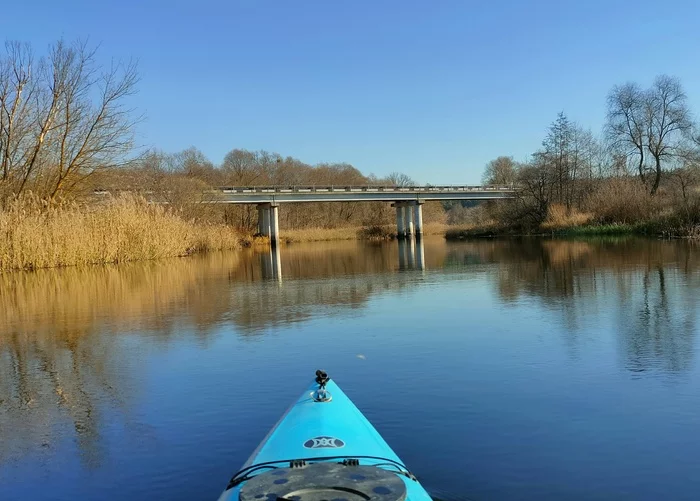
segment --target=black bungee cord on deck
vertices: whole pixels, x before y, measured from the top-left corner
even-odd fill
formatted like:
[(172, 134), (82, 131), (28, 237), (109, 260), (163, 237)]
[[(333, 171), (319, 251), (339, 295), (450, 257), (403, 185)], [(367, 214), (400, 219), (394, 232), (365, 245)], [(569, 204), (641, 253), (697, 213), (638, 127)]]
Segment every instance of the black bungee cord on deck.
[(349, 465), (359, 465), (359, 459), (366, 459), (380, 461), (383, 463), (371, 464), (365, 466), (388, 467), (393, 467), (397, 473), (417, 482), (417, 478), (408, 470), (406, 466), (399, 462), (388, 458), (373, 456), (331, 456), (327, 457), (314, 457), (288, 460), (290, 459), (264, 462), (258, 463), (244, 468), (232, 476), (226, 488), (228, 490), (254, 477), (259, 470), (268, 469), (274, 469), (287, 467), (292, 468), (304, 467), (307, 463), (327, 461), (339, 461), (339, 463)]

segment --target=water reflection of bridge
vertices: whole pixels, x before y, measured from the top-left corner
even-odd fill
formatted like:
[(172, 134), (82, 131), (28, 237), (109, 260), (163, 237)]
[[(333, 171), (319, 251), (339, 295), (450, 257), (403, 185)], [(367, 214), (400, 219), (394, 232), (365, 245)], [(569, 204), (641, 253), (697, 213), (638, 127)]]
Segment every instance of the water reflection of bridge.
[(412, 270), (416, 269), (421, 270), (425, 270), (425, 248), (423, 239), (410, 239), (398, 240), (398, 254), (399, 270)]
[[(417, 239), (410, 238), (397, 241), (398, 271), (422, 270), (426, 270), (425, 244), (423, 239)], [(260, 266), (263, 278), (267, 280), (275, 280), (281, 282), (283, 275), (281, 252), (279, 246), (272, 246), (266, 251), (260, 252), (259, 256)]]

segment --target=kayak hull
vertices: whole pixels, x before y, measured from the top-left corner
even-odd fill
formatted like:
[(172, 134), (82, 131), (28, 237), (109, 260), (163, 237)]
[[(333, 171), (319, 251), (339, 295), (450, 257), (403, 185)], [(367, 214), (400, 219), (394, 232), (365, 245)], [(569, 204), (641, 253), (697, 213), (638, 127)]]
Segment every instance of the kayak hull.
[[(318, 389), (316, 384), (311, 385), (287, 411), (254, 451), (243, 468), (262, 463), (294, 460), (313, 458), (317, 461), (327, 458), (358, 458), (361, 465), (387, 464), (387, 460), (401, 464), (400, 459), (372, 425), (334, 381), (330, 380), (325, 386), (331, 396), (330, 401), (319, 402), (314, 399), (314, 392)], [(403, 475), (398, 475), (406, 485), (406, 501), (431, 501), (431, 498), (418, 481)], [(238, 501), (242, 485), (237, 485), (225, 491), (219, 501)]]

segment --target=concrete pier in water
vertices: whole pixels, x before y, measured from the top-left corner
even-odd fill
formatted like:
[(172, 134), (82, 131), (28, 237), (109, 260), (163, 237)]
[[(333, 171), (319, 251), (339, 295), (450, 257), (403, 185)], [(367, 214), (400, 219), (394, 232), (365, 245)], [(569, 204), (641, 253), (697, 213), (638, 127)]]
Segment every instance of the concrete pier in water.
[(258, 233), (263, 236), (266, 236), (270, 238), (271, 245), (276, 246), (279, 242), (279, 204), (264, 203), (257, 206), (258, 212)]
[(392, 204), (396, 211), (397, 230), (396, 233), (398, 239), (402, 239), (414, 236), (421, 239), (423, 235), (423, 216), (422, 211), (423, 201), (419, 201), (399, 202)]

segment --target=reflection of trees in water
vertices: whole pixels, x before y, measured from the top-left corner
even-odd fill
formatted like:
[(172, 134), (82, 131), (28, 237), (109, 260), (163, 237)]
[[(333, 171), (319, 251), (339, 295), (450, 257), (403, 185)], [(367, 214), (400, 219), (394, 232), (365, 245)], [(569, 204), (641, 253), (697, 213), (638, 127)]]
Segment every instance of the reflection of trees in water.
[[(85, 465), (97, 465), (102, 457), (100, 432), (106, 417), (120, 416), (129, 427), (128, 404), (136, 388), (134, 374), (137, 368), (122, 346), (119, 333), (148, 331), (154, 340), (167, 341), (173, 333), (182, 328), (182, 311), (191, 330), (206, 335), (213, 323), (221, 319), (227, 310), (228, 302), (217, 296), (207, 294), (206, 285), (210, 278), (238, 262), (236, 255), (212, 255), (205, 263), (194, 260), (181, 260), (102, 267), (39, 271), (35, 273), (7, 273), (0, 276), (0, 377), (0, 463), (28, 451), (28, 443), (35, 453), (50, 453), (55, 443), (67, 439), (75, 439)], [(72, 432), (66, 437), (66, 428), (54, 425), (69, 420)]]
[[(365, 303), (369, 295), (401, 283), (389, 278), (398, 267), (397, 250), (392, 244), (363, 245), (354, 241), (336, 245), (290, 246), (283, 249), (281, 255), (282, 285), (263, 281), (265, 271), (258, 253), (251, 250), (192, 258), (91, 268), (70, 268), (59, 270), (43, 270), (33, 273), (12, 273), (0, 275), (0, 347), (7, 343), (9, 333), (20, 332), (29, 337), (49, 336), (60, 342), (68, 342), (92, 333), (149, 331), (158, 340), (167, 341), (176, 331), (191, 329), (205, 336), (217, 323), (233, 320), (240, 328), (267, 323), (261, 316), (274, 316), (276, 301), (283, 305), (340, 306), (355, 308)], [(294, 280), (304, 280), (304, 287), (291, 285)], [(293, 314), (291, 307), (282, 313)]]
[[(55, 435), (56, 423), (67, 419), (84, 461), (92, 465), (100, 462), (100, 432), (106, 414), (129, 421), (128, 402), (133, 398), (138, 362), (130, 359), (121, 340), (126, 335), (147, 332), (154, 345), (166, 344), (178, 331), (192, 331), (205, 342), (218, 325), (233, 324), (241, 335), (257, 334), (271, 327), (299, 322), (321, 315), (334, 315), (363, 308), (372, 296), (415, 286), (419, 275), (399, 272), (399, 256), (396, 243), (345, 243), (283, 246), (280, 258), (282, 282), (263, 280), (264, 271), (259, 255), (252, 250), (148, 263), (2, 274), (0, 279), (0, 463), (20, 452), (26, 452), (27, 444), (50, 451), (53, 443), (65, 437)], [(543, 241), (532, 239), (517, 241), (489, 240), (448, 244), (441, 240), (425, 239), (426, 269), (468, 271), (472, 265), (490, 264), (501, 298), (510, 304), (522, 297), (538, 297), (546, 306), (563, 313), (572, 346), (581, 320), (597, 313), (603, 301), (606, 309), (617, 300), (617, 328), (626, 366), (635, 371), (653, 368), (677, 372), (690, 366), (700, 288), (700, 261), (696, 249), (685, 243), (650, 241), (604, 242)]]
[[(283, 267), (290, 281), (280, 284), (262, 281), (260, 262), (252, 253), (225, 253), (196, 258), (89, 268), (72, 268), (0, 275), (0, 439), (0, 463), (31, 450), (50, 452), (55, 443), (66, 438), (75, 440), (85, 463), (93, 466), (101, 461), (100, 432), (105, 417), (118, 415), (128, 422), (128, 403), (135, 391), (132, 361), (120, 340), (123, 334), (146, 332), (155, 344), (166, 343), (178, 331), (191, 331), (206, 341), (216, 325), (231, 321), (242, 334), (257, 332), (266, 327), (303, 321), (315, 315), (338, 314), (343, 308), (360, 309), (372, 294), (403, 287), (408, 279), (385, 272), (396, 267), (396, 253), (387, 245), (372, 246), (367, 250), (354, 243), (326, 252), (321, 246), (290, 248), (284, 252)], [(65, 419), (70, 422), (71, 436), (66, 436), (65, 427), (54, 426)], [(64, 430), (60, 436), (55, 435), (57, 429)]]
[(67, 341), (95, 331), (102, 332), (133, 330), (145, 330), (157, 332), (166, 339), (176, 329), (180, 319), (166, 313), (189, 308), (188, 320), (195, 324), (209, 324), (212, 309), (217, 307), (217, 297), (202, 297), (202, 293), (211, 276), (219, 274), (222, 269), (237, 265), (238, 260), (235, 254), (212, 255), (208, 260), (184, 259), (113, 266), (82, 268), (68, 268), (60, 270), (42, 270), (32, 273), (11, 273), (0, 275), (0, 306), (5, 314), (0, 319), (0, 345), (6, 332), (21, 332), (26, 334), (55, 336), (58, 340)]
[[(214, 324), (231, 321), (243, 330), (305, 319), (322, 310), (324, 306), (358, 308), (374, 293), (402, 286), (393, 272), (399, 269), (396, 243), (370, 245), (354, 242), (284, 246), (280, 258), (282, 284), (263, 282), (264, 272), (260, 255), (251, 250), (235, 253), (214, 254), (205, 257), (95, 268), (81, 268), (0, 275), (0, 347), (7, 332), (55, 336), (56, 340), (67, 341), (93, 332), (146, 331), (154, 333), (157, 340), (167, 341), (177, 330), (190, 329), (206, 337)], [(526, 296), (540, 298), (545, 304), (564, 312), (568, 322), (575, 327), (581, 315), (596, 313), (594, 301), (578, 300), (605, 293), (613, 293), (627, 299), (640, 287), (634, 271), (658, 262), (665, 268), (671, 266), (690, 282), (694, 275), (697, 287), (698, 258), (689, 245), (648, 240), (615, 242), (518, 240), (481, 240), (448, 245), (440, 239), (427, 239), (425, 243), (426, 268), (457, 269), (476, 264), (498, 264), (497, 284), (500, 295), (507, 302)]]
[(562, 312), (569, 342), (575, 346), (575, 337), (583, 320), (616, 303), (617, 332), (626, 360), (626, 366), (635, 372), (657, 367), (671, 372), (687, 369), (692, 359), (697, 309), (700, 304), (700, 257), (696, 248), (686, 242), (672, 242), (633, 239), (618, 241), (565, 241), (532, 239), (520, 242), (496, 240), (488, 243), (474, 243), (470, 254), (478, 254), (483, 262), (499, 263), (498, 290), (504, 300), (514, 302), (522, 296), (539, 298), (544, 305)]
[(303, 280), (291, 279), (278, 286), (235, 283), (231, 285), (231, 306), (228, 318), (237, 325), (240, 333), (245, 335), (258, 333), (263, 329), (300, 322), (319, 316), (328, 316), (341, 315), (344, 311), (363, 308), (371, 296), (388, 291), (402, 289), (411, 281), (410, 277), (384, 273), (363, 277), (343, 276), (330, 280), (307, 279)]
[[(654, 268), (645, 270), (641, 282), (641, 289), (632, 293), (627, 301), (621, 301), (619, 309), (619, 318), (620, 342), (626, 355), (627, 368), (635, 372), (642, 372), (651, 368), (657, 368), (673, 372), (688, 369), (692, 361), (698, 291), (686, 285), (675, 269), (668, 271), (660, 264), (656, 264)], [(667, 285), (667, 277), (670, 273), (674, 278)]]
[(111, 341), (115, 338), (107, 336), (97, 342), (85, 342), (79, 337), (59, 340), (49, 337), (28, 336), (15, 333), (5, 337), (4, 343), (0, 350), (0, 428), (3, 432), (0, 442), (0, 464), (27, 451), (27, 444), (32, 444), (35, 453), (50, 453), (56, 443), (64, 439), (65, 432), (59, 433), (55, 424), (65, 420), (69, 421), (82, 459), (87, 468), (99, 465), (102, 456), (100, 430), (102, 425), (104, 405), (111, 408), (110, 416), (121, 415), (126, 411), (125, 392), (129, 391), (129, 373), (116, 370), (115, 364), (120, 360), (119, 348)]

